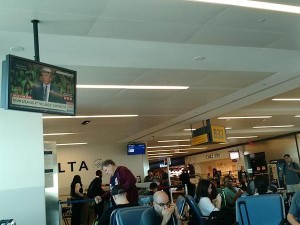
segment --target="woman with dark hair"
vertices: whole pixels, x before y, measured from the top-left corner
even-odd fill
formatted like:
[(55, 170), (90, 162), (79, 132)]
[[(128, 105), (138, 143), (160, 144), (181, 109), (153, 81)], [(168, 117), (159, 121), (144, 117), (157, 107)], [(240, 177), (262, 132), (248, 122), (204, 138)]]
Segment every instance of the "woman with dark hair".
[[(74, 200), (79, 200), (83, 198), (83, 190), (82, 185), (81, 178), (79, 175), (75, 175), (72, 182), (70, 186), (71, 190), (70, 191), (71, 199)], [(81, 211), (83, 203), (75, 203), (73, 204), (72, 205), (72, 212), (71, 221), (71, 225), (80, 225), (81, 223)]]
[(221, 208), (221, 197), (219, 193), (216, 198), (211, 201), (210, 198), (210, 197), (212, 190), (212, 185), (210, 181), (209, 180), (201, 179), (198, 184), (196, 191), (196, 202), (198, 205), (200, 209), (203, 216), (208, 216), (214, 211), (219, 211)]
[(269, 190), (269, 182), (268, 177), (267, 177), (263, 175), (259, 175), (255, 177), (254, 182), (256, 192), (255, 195), (259, 195), (271, 193), (273, 192)]

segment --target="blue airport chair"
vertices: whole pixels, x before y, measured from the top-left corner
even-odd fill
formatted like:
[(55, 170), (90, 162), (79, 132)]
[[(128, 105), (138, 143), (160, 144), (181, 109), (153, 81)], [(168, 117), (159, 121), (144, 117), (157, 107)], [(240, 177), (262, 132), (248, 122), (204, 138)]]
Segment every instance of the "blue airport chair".
[[(110, 225), (139, 225), (140, 223), (141, 217), (143, 213), (146, 209), (150, 208), (151, 206), (144, 205), (146, 206), (141, 206), (129, 207), (117, 209), (113, 212), (115, 212), (115, 215), (114, 215), (116, 223), (113, 222), (114, 223), (110, 223)], [(112, 222), (112, 219), (111, 221)]]
[(203, 225), (204, 225), (203, 216), (199, 207), (197, 203), (196, 203), (194, 198), (189, 195), (185, 195), (186, 201), (189, 207), (190, 207), (190, 211), (192, 215), (192, 224)]
[(282, 196), (278, 194), (265, 194), (263, 195), (247, 196), (239, 198), (236, 203), (236, 217), (237, 225), (276, 225), (280, 224), (285, 217), (285, 213), (284, 202)]
[(179, 195), (176, 201), (176, 207), (177, 205), (178, 212), (181, 218), (183, 216), (184, 212), (184, 210), (186, 202), (186, 198), (181, 195)]

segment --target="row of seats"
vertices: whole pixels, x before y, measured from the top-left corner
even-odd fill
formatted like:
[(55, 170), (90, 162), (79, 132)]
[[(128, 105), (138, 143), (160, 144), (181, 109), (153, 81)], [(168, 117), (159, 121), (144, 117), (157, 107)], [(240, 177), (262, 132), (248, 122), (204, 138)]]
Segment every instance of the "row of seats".
[[(250, 196), (241, 197), (237, 200), (236, 205), (236, 225), (279, 225), (284, 221), (286, 217), (284, 203), (282, 196), (279, 194), (268, 194), (264, 195)], [(176, 203), (180, 214), (183, 215), (184, 213), (184, 208), (186, 204), (188, 205), (192, 214), (195, 224), (200, 225), (205, 225), (207, 217), (204, 218), (198, 205), (195, 201), (193, 197), (187, 195), (185, 196), (179, 196)]]

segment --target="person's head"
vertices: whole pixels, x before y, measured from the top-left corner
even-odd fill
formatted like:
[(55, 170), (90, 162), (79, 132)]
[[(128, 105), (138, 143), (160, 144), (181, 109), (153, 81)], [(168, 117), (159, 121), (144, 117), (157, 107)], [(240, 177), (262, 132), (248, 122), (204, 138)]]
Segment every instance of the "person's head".
[(110, 159), (103, 161), (102, 164), (102, 170), (103, 170), (105, 174), (112, 176), (113, 176), (114, 173), (116, 168), (116, 165), (114, 161)]
[(44, 67), (46, 66), (42, 67), (41, 72), (41, 79), (44, 84), (47, 85), (51, 83), (53, 78), (52, 70), (48, 67)]
[(126, 195), (127, 194), (124, 188), (120, 185), (115, 185), (117, 186), (113, 186), (111, 190), (111, 194), (114, 200), (117, 205), (120, 204), (128, 203), (128, 201)]
[(245, 167), (243, 166), (241, 166), (241, 171), (244, 171), (245, 169)]
[(148, 176), (151, 177), (153, 176), (153, 172), (150, 168), (148, 171)]
[(72, 183), (77, 184), (75, 183), (80, 183), (81, 185), (81, 177), (79, 175), (75, 175), (73, 178), (73, 179)]
[(153, 182), (151, 183), (150, 184), (149, 189), (152, 191), (156, 192), (158, 187), (157, 183)]
[(102, 177), (102, 171), (101, 170), (97, 170), (96, 172), (96, 176), (101, 177)]
[(255, 187), (258, 194), (263, 194), (267, 193), (267, 192), (269, 188), (269, 181), (267, 177), (262, 175), (259, 175), (255, 177), (254, 182)]
[(30, 82), (26, 82), (24, 85), (24, 90), (27, 91), (31, 90), (32, 88)]
[(232, 178), (230, 176), (226, 176), (225, 178), (224, 176), (224, 183), (225, 187), (231, 188), (232, 186)]
[(285, 154), (284, 157), (284, 159), (286, 163), (290, 163), (292, 160), (289, 154)]
[(212, 189), (212, 185), (210, 181), (205, 179), (200, 179), (197, 186), (196, 195), (196, 200), (197, 204), (199, 202), (201, 197), (209, 197), (211, 193)]
[(156, 212), (161, 216), (162, 216), (162, 210), (170, 207), (170, 203), (169, 198), (166, 192), (162, 191), (157, 191), (153, 196), (153, 205)]

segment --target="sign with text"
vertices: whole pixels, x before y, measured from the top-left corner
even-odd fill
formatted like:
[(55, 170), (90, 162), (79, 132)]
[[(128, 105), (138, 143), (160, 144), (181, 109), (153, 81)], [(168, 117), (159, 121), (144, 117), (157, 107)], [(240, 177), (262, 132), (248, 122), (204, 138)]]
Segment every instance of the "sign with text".
[(211, 129), (211, 134), (212, 140), (210, 140), (214, 143), (225, 143), (227, 140), (226, 134), (225, 127), (219, 126), (213, 126), (212, 124)]
[(214, 126), (209, 124), (208, 126), (205, 126), (195, 130), (194, 132), (193, 130), (193, 136), (191, 139), (191, 145), (194, 146), (204, 144), (223, 143), (225, 143), (227, 140), (225, 127), (219, 126)]

